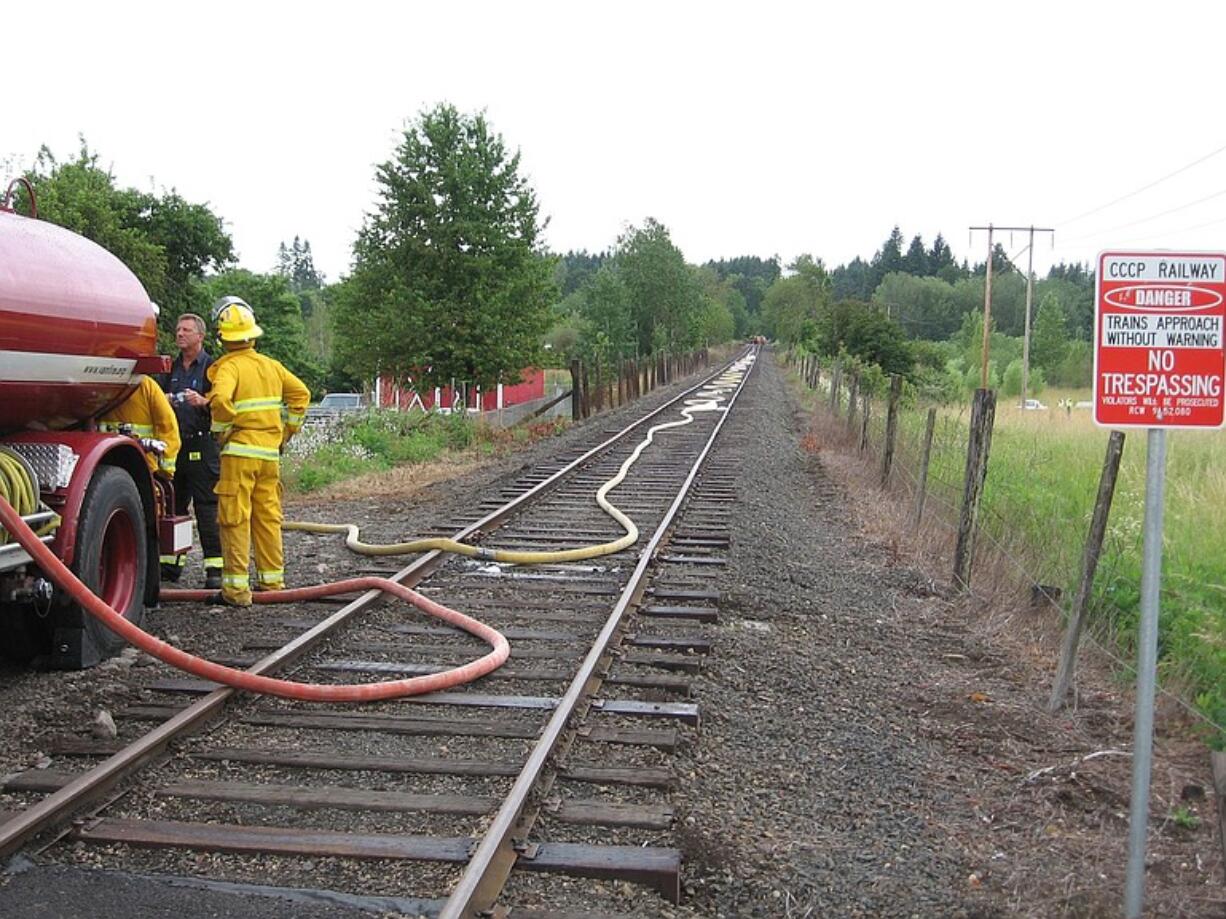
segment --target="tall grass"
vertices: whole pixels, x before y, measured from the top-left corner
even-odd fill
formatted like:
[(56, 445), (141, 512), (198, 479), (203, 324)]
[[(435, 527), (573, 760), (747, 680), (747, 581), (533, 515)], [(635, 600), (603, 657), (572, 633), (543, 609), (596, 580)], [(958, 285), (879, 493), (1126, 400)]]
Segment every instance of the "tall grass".
[[(998, 403), (980, 525), (994, 540), (1023, 552), (1027, 568), (1038, 582), (1062, 587), (1067, 597), (1074, 593), (1109, 433), (1093, 424), (1089, 411), (1057, 408), (1059, 398), (1087, 399), (1088, 393), (1045, 393), (1049, 411), (1024, 411), (1002, 399)], [(1160, 624), (1160, 667), (1163, 679), (1189, 689), (1199, 710), (1219, 727), (1226, 726), (1226, 514), (1226, 432), (1169, 432)], [(1095, 591), (1097, 617), (1117, 637), (1124, 654), (1133, 654), (1139, 615), (1146, 453), (1145, 431), (1128, 432)], [(939, 410), (930, 471), (930, 485), (947, 511), (959, 504), (964, 471), (969, 408)], [(927, 407), (903, 411), (901, 437), (909, 459), (918, 454)], [(1226, 743), (1226, 735), (1219, 730), (1211, 740), (1219, 748)]]

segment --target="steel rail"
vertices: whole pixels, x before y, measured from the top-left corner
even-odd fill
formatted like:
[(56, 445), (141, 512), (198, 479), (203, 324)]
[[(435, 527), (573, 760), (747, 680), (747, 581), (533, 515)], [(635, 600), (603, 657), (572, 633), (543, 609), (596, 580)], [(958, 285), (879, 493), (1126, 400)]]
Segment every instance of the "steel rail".
[(579, 704), (627, 609), (641, 597), (647, 572), (658, 547), (674, 520), (732, 408), (752, 373), (752, 366), (739, 384), (646, 547), (618, 601), (561, 700), (556, 707), (540, 738), (440, 913), (438, 919), (468, 919), (485, 915), (493, 908), (518, 856), (511, 839), (529, 797)]
[[(221, 686), (64, 786), (0, 825), (0, 858), (10, 856), (31, 838), (64, 824), (78, 808), (103, 795), (165, 750), (170, 741), (220, 713), (238, 690)], [(595, 446), (530, 489), (456, 533), (452, 538), (460, 541), (484, 530), (495, 529), (523, 506), (540, 498), (569, 474), (693, 392), (701, 388), (734, 362), (734, 358), (720, 369)], [(267, 676), (293, 664), (353, 616), (379, 604), (386, 597), (381, 591), (368, 591), (250, 668), (249, 672)], [(409, 587), (414, 587), (437, 568), (445, 554), (436, 550), (424, 554), (390, 578)]]

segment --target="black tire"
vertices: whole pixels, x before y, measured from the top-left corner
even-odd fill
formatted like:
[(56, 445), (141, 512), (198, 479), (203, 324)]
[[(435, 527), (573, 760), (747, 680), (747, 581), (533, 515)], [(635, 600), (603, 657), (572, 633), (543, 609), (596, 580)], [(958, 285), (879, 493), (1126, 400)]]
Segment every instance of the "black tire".
[[(123, 614), (124, 618), (137, 625), (142, 624), (144, 616), (144, 597), (148, 568), (147, 543), (144, 508), (136, 485), (129, 474), (118, 467), (104, 466), (98, 469), (85, 495), (78, 527), (72, 570), (84, 584)], [(78, 666), (89, 666), (118, 652), (126, 642), (75, 603), (70, 618), (79, 623), (81, 638)]]

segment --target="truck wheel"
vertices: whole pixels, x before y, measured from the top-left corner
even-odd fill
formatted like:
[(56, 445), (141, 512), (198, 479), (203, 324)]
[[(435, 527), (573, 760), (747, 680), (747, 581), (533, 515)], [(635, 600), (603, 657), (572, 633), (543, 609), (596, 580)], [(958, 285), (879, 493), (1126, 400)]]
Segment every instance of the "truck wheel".
[[(102, 466), (98, 469), (86, 493), (79, 525), (72, 569), (79, 579), (113, 609), (135, 624), (140, 625), (144, 615), (143, 600), (147, 570), (145, 514), (138, 490), (131, 477), (119, 467)], [(88, 667), (118, 652), (126, 642), (74, 603), (56, 633), (52, 648), (56, 666), (66, 668)]]

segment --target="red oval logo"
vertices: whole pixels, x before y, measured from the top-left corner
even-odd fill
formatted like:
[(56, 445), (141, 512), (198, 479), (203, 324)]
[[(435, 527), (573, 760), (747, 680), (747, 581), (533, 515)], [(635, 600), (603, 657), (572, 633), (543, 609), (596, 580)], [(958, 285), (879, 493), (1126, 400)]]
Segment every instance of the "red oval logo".
[(1140, 284), (1117, 287), (1103, 293), (1106, 303), (1119, 308), (1131, 310), (1172, 312), (1208, 309), (1219, 305), (1224, 301), (1221, 293), (1212, 289), (1188, 285), (1152, 284)]

